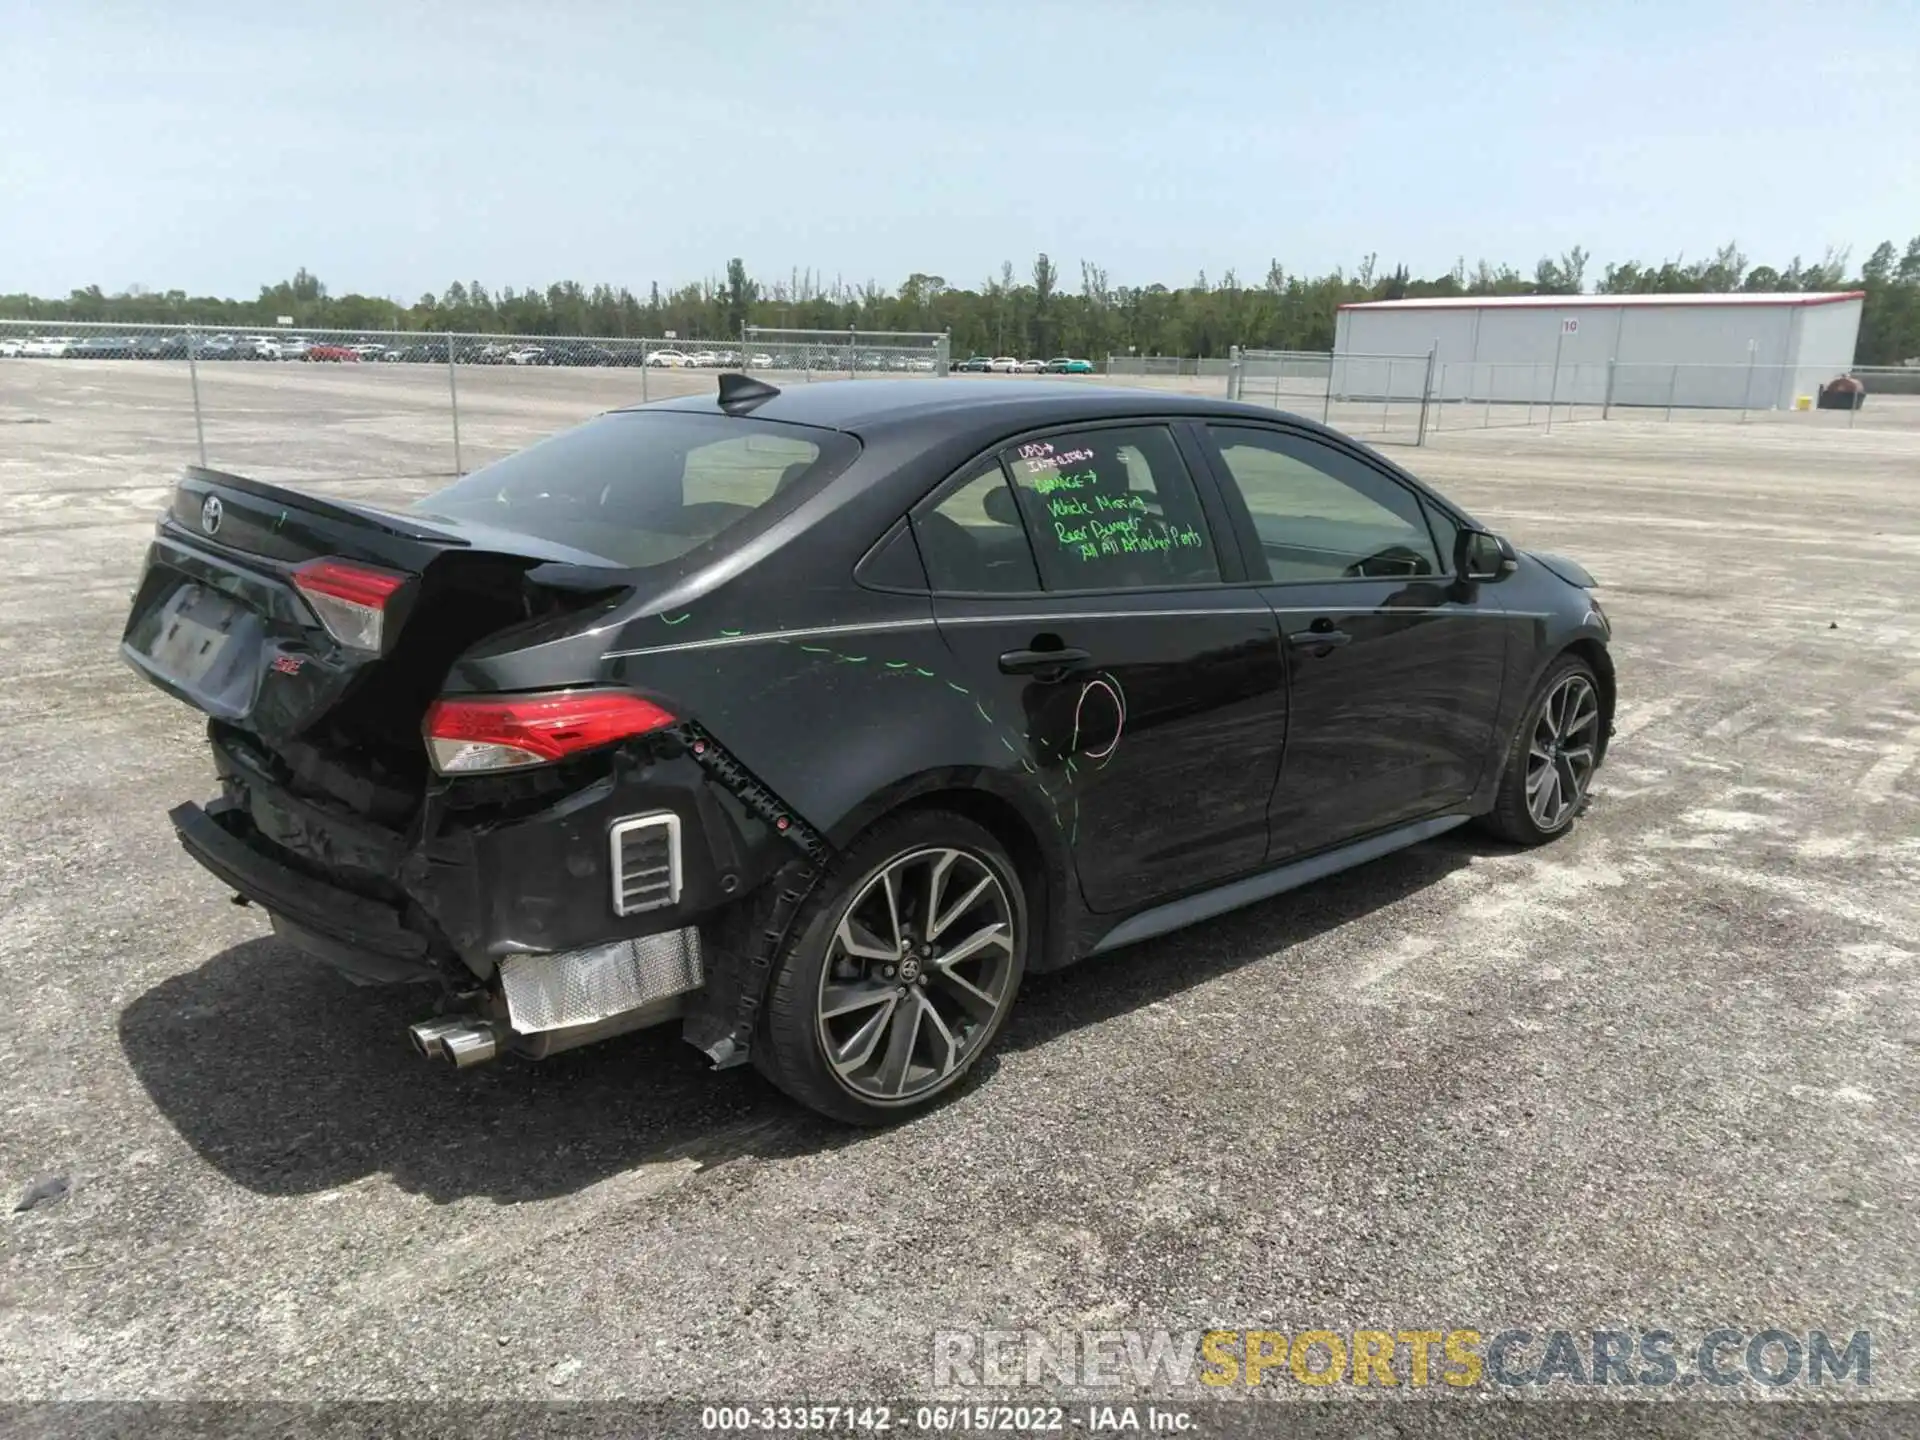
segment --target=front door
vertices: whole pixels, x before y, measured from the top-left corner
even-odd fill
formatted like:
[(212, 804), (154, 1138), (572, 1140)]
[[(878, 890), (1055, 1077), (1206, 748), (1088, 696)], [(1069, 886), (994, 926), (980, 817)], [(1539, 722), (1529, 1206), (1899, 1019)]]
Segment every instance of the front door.
[(1287, 727), (1285, 677), (1274, 611), (1241, 576), (1232, 544), (1223, 557), (1214, 537), (1226, 524), (1217, 506), (1210, 518), (1170, 428), (1137, 424), (1079, 429), (1032, 438), (989, 460), (917, 511), (913, 521), (933, 587), (936, 622), (1011, 759), (1040, 787), (1074, 857), (1084, 898), (1094, 911), (1121, 911), (1204, 887), (1259, 867), (1267, 850), (1267, 809)]
[(1289, 740), (1270, 809), (1271, 861), (1282, 860), (1464, 804), (1491, 762), (1506, 640), (1506, 613), (1487, 587), (1456, 584), (1434, 521), (1442, 518), (1417, 492), (1358, 452), (1285, 428), (1223, 423), (1208, 426), (1228, 500), (1243, 502), (1268, 577), (1259, 589), (1274, 609), (1292, 674)]

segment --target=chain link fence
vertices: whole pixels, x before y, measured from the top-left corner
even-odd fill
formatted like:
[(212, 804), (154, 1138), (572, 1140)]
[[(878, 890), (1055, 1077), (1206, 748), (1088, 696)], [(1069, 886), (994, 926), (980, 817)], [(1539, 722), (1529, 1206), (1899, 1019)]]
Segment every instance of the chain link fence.
[[(0, 421), (66, 418), (106, 433), (142, 436), (143, 456), (170, 464), (192, 461), (263, 476), (353, 478), (378, 453), (382, 477), (460, 474), (608, 409), (712, 389), (722, 368), (760, 374), (782, 386), (840, 379), (942, 376), (953, 366), (946, 334), (747, 328), (737, 341), (327, 330), (313, 327), (258, 329), (0, 320)], [(1316, 418), (1373, 443), (1423, 445), (1437, 433), (1603, 420), (1780, 420), (1843, 425), (1920, 424), (1920, 367), (1855, 368), (1865, 399), (1830, 393), (1831, 375), (1762, 365), (1440, 362), (1433, 356), (1236, 350), (1223, 360), (1149, 356), (1108, 357), (1108, 381), (1192, 394), (1226, 395)]]
[[(712, 389), (718, 370), (757, 372), (782, 385), (840, 378), (941, 375), (947, 371), (948, 336), (934, 333), (748, 330), (737, 340), (358, 331), (305, 327), (259, 329), (0, 320), (0, 411), (98, 404), (156, 412), (158, 433), (192, 436), (192, 458), (204, 465), (285, 469), (290, 464), (326, 471), (329, 455), (364, 454), (364, 436), (377, 433), (395, 457), (396, 474), (458, 474), (610, 408)], [(39, 361), (61, 362), (60, 375), (88, 383), (54, 386)]]
[(1447, 362), (1437, 365), (1430, 406), (1432, 430), (1515, 427), (1613, 419), (1757, 422), (1807, 416), (1813, 412), (1845, 411), (1848, 425), (1856, 423), (1866, 396), (1920, 395), (1920, 371), (1861, 367), (1847, 373), (1863, 387), (1857, 396), (1832, 386), (1839, 377), (1828, 370), (1783, 365), (1686, 363), (1628, 363), (1603, 361), (1576, 363)]
[(1858, 424), (1872, 396), (1901, 423), (1910, 422), (1917, 407), (1907, 397), (1920, 396), (1920, 366), (1852, 368), (1846, 375), (1861, 388), (1835, 384), (1841, 376), (1809, 367), (1751, 364), (1575, 362), (1440, 362), (1436, 355), (1394, 356), (1236, 349), (1229, 361), (1227, 396), (1314, 417), (1365, 440), (1381, 443), (1423, 444), (1433, 434), (1464, 429), (1551, 427), (1558, 423), (1620, 419), (1758, 422), (1823, 414), (1825, 423)]
[(1227, 397), (1303, 414), (1370, 442), (1419, 445), (1425, 442), (1431, 388), (1432, 356), (1250, 350), (1235, 349), (1228, 361)]
[(745, 326), (738, 368), (755, 371), (853, 377), (892, 374), (945, 375), (950, 370), (950, 339), (945, 333), (810, 330), (754, 326)]
[(1139, 355), (1131, 353), (1127, 355), (1108, 354), (1104, 373), (1111, 377), (1224, 377), (1231, 374), (1232, 360), (1228, 358)]
[(1551, 426), (1556, 422), (1604, 418), (1607, 364), (1500, 362), (1437, 362), (1429, 404), (1431, 428), (1438, 433), (1449, 429)]
[(1900, 366), (1880, 366), (1856, 367), (1848, 373), (1862, 381), (1870, 394), (1920, 396), (1920, 360)]

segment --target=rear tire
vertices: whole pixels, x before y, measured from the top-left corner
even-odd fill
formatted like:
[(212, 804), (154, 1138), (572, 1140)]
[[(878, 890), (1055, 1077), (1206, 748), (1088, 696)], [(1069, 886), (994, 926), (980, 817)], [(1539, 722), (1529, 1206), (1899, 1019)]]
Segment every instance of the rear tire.
[(1585, 809), (1600, 752), (1601, 732), (1600, 688), (1591, 665), (1570, 652), (1557, 658), (1548, 668), (1530, 699), (1505, 756), (1495, 808), (1480, 820), (1481, 827), (1502, 839), (1524, 846), (1538, 846), (1566, 833)]
[(1017, 994), (1030, 944), (1026, 897), (1010, 858), (990, 832), (969, 819), (943, 810), (910, 811), (879, 822), (831, 865), (799, 913), (776, 963), (753, 1060), (765, 1076), (793, 1099), (829, 1117), (859, 1125), (887, 1124), (918, 1112), (955, 1093), (998, 1036)]

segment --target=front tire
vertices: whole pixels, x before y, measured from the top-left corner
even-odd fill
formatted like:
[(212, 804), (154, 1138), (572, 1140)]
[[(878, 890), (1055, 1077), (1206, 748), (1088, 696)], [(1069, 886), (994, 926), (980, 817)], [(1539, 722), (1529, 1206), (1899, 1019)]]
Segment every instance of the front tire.
[(960, 815), (932, 810), (903, 813), (874, 827), (831, 866), (796, 920), (772, 978), (761, 1037), (752, 1052), (762, 1074), (795, 1100), (835, 1119), (866, 1126), (889, 1123), (926, 1108), (954, 1092), (998, 1037), (1018, 991), (1030, 942), (1026, 895), (1007, 853), (989, 831)]
[(1500, 838), (1525, 846), (1538, 846), (1567, 832), (1584, 809), (1601, 750), (1601, 708), (1599, 683), (1591, 666), (1577, 655), (1563, 654), (1550, 665), (1530, 701), (1506, 756), (1495, 807), (1482, 821), (1483, 827)]

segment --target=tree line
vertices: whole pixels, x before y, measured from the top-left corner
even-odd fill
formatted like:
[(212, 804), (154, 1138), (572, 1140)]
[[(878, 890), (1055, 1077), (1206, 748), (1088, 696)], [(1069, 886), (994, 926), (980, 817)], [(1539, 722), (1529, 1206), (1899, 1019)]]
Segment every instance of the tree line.
[(719, 275), (663, 292), (656, 282), (643, 297), (626, 288), (568, 281), (528, 290), (458, 282), (409, 304), (357, 294), (336, 295), (305, 269), (247, 301), (134, 288), (115, 295), (90, 286), (59, 300), (0, 294), (0, 318), (148, 323), (190, 323), (219, 329), (272, 327), (282, 315), (304, 329), (365, 329), (428, 332), (657, 337), (672, 332), (684, 341), (739, 342), (743, 325), (828, 330), (948, 331), (953, 354), (1223, 356), (1230, 346), (1323, 352), (1333, 347), (1336, 309), (1351, 302), (1448, 296), (1865, 290), (1866, 298), (1857, 357), (1860, 364), (1895, 364), (1920, 354), (1920, 236), (1898, 253), (1890, 242), (1879, 245), (1853, 276), (1846, 251), (1830, 251), (1817, 262), (1752, 266), (1733, 244), (1702, 260), (1611, 264), (1592, 277), (1585, 249), (1540, 259), (1530, 276), (1507, 265), (1459, 263), (1438, 278), (1415, 278), (1403, 264), (1387, 270), (1370, 254), (1353, 270), (1308, 277), (1271, 262), (1263, 279), (1250, 284), (1230, 269), (1215, 279), (1202, 273), (1182, 287), (1113, 285), (1103, 267), (1083, 261), (1076, 288), (1043, 253), (1023, 276), (1008, 262), (976, 287), (955, 286), (941, 276), (915, 271), (893, 290), (870, 281), (858, 286), (797, 269), (779, 281), (752, 277), (737, 257)]

